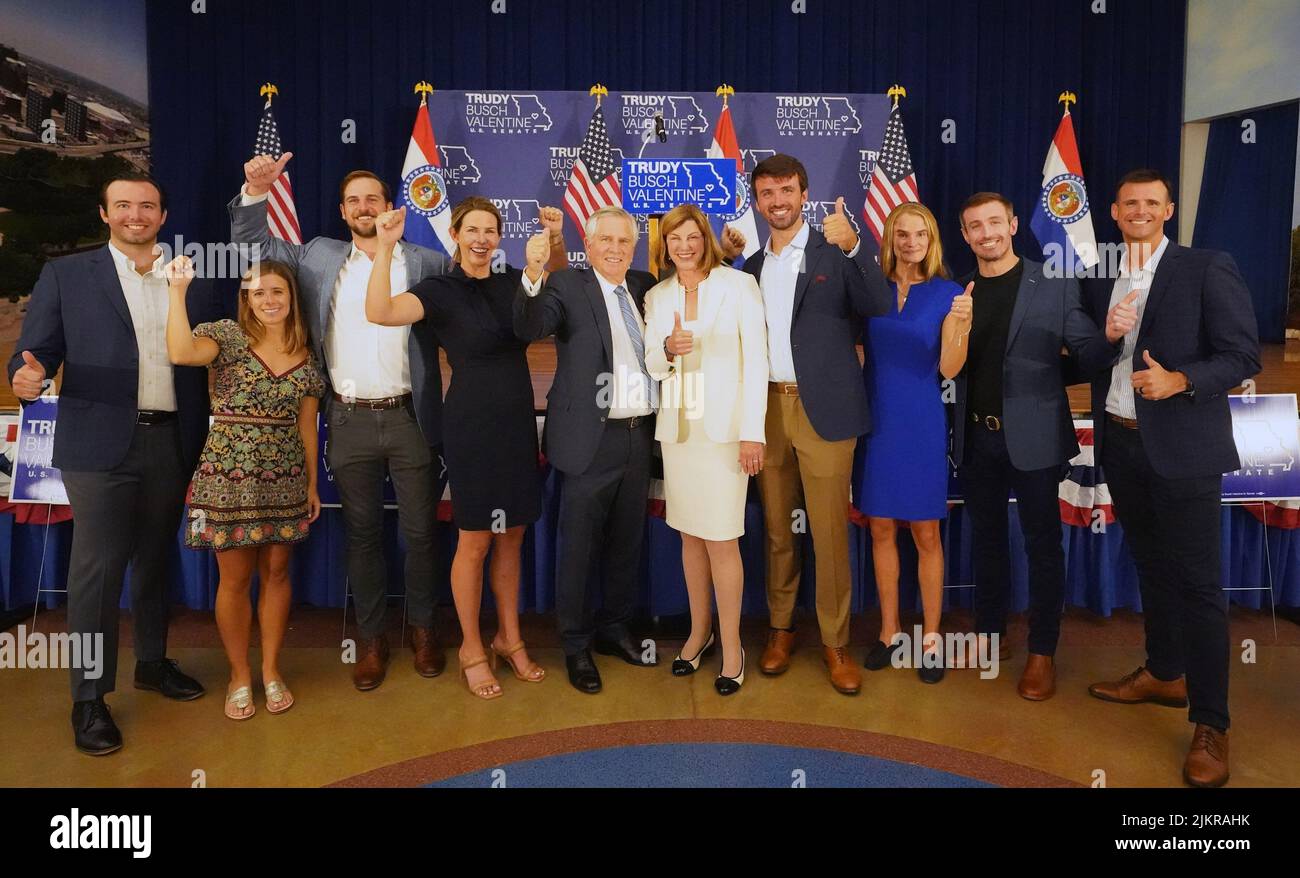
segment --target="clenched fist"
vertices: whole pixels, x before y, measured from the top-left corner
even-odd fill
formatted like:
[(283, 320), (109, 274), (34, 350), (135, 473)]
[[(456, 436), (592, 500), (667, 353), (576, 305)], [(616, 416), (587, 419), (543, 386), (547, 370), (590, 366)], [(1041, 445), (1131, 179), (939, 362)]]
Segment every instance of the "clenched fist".
[(723, 227), (720, 242), (724, 256), (729, 263), (743, 252), (747, 242), (746, 237), (738, 230), (728, 225)]
[(405, 206), (381, 213), (376, 219), (376, 225), (377, 233), (380, 243), (384, 245), (395, 245), (403, 237), (406, 208)]
[(823, 223), (823, 234), (827, 241), (841, 248), (846, 254), (850, 252), (857, 246), (858, 237), (845, 213), (844, 204), (844, 199), (841, 195), (836, 201), (834, 213), (827, 215)]
[(245, 191), (248, 196), (257, 196), (269, 191), (271, 186), (281, 173), (287, 163), (293, 156), (293, 152), (284, 152), (278, 160), (273, 158), (269, 155), (257, 155), (244, 164), (246, 183)]
[(184, 255), (178, 255), (164, 267), (164, 274), (168, 281), (169, 287), (174, 290), (185, 291), (195, 276), (195, 267), (190, 258)]
[(543, 229), (552, 238), (562, 237), (563, 213), (559, 208), (547, 206), (540, 206), (538, 212), (539, 221)]

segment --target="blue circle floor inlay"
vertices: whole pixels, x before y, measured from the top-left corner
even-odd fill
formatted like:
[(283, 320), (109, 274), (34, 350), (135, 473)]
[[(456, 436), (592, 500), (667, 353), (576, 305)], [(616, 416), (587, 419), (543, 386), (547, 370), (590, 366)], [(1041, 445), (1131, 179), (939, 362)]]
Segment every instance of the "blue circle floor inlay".
[(607, 748), (567, 753), (510, 763), (444, 779), (428, 786), (456, 788), (499, 787), (611, 787), (748, 788), (800, 786), (830, 788), (917, 787), (992, 787), (987, 783), (929, 767), (876, 757), (829, 750), (762, 744), (708, 743), (667, 743)]

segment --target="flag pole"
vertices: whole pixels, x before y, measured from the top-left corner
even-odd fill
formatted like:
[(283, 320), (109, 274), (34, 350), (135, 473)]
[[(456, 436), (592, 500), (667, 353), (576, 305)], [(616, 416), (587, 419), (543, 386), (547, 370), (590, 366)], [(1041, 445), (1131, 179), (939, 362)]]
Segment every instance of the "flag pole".
[(1063, 104), (1063, 116), (1070, 115), (1069, 103), (1077, 103), (1077, 97), (1073, 92), (1066, 90), (1061, 93), (1058, 97), (1058, 103)]

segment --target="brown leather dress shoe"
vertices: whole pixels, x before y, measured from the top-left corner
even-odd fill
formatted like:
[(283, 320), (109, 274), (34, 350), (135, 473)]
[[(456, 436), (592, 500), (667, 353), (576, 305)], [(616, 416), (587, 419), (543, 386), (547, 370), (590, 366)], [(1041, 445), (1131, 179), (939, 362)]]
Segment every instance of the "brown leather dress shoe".
[(1118, 681), (1094, 683), (1088, 687), (1089, 694), (1100, 699), (1117, 703), (1130, 704), (1150, 702), (1166, 706), (1183, 708), (1188, 706), (1185, 678), (1181, 677), (1172, 681), (1162, 681), (1156, 678), (1144, 667), (1140, 667)]
[(426, 628), (410, 626), (409, 633), (414, 654), (414, 668), (420, 676), (428, 678), (435, 677), (442, 673), (446, 665), (446, 657), (437, 639), (436, 632), (433, 627)]
[(861, 684), (861, 676), (857, 666), (849, 657), (846, 647), (824, 647), (824, 660), (830, 673), (831, 684), (840, 694), (854, 695), (859, 692)]
[(1018, 684), (1017, 689), (1021, 697), (1033, 701), (1043, 701), (1052, 697), (1056, 691), (1054, 657), (1030, 653), (1024, 670)]
[(760, 661), (760, 673), (771, 676), (782, 674), (789, 668), (791, 655), (794, 649), (795, 637), (794, 631), (787, 631), (782, 629), (770, 628), (768, 636), (768, 640)]
[(1229, 778), (1229, 757), (1228, 734), (1205, 724), (1197, 723), (1195, 727), (1192, 743), (1185, 761), (1183, 775), (1188, 784), (1198, 787), (1221, 787)]
[(384, 680), (389, 659), (389, 648), (386, 636), (382, 636), (372, 639), (361, 639), (358, 643), (358, 658), (353, 670), (353, 684), (359, 691), (367, 691), (378, 687)]

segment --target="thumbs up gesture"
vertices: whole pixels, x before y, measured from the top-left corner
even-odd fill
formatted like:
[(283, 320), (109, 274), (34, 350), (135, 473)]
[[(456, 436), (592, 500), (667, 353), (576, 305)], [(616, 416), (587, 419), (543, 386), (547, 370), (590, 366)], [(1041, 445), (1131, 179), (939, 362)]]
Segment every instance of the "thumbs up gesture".
[(1151, 356), (1149, 350), (1143, 350), (1142, 356), (1148, 369), (1133, 371), (1131, 380), (1134, 391), (1138, 396), (1148, 400), (1162, 400), (1188, 390), (1189, 383), (1186, 375), (1179, 371), (1168, 371)]
[(973, 318), (973, 293), (974, 283), (972, 280), (960, 295), (954, 297), (951, 303), (950, 312), (956, 322), (958, 331), (964, 333), (969, 331)]
[(725, 258), (729, 263), (743, 252), (747, 241), (743, 233), (729, 225), (724, 225), (720, 239), (721, 248)]
[(839, 247), (846, 253), (851, 252), (858, 243), (858, 237), (845, 213), (844, 200), (842, 196), (836, 199), (834, 212), (826, 216), (823, 225), (823, 234), (827, 241)]
[(665, 349), (670, 356), (678, 356), (689, 354), (693, 349), (693, 332), (683, 329), (680, 312), (674, 312), (674, 324), (672, 332), (668, 337), (665, 343)]
[(42, 393), (46, 376), (46, 369), (34, 356), (30, 351), (23, 351), (21, 355), (24, 363), (14, 374), (11, 384), (15, 394), (19, 398), (25, 400), (34, 400)]
[(1126, 297), (1111, 308), (1107, 315), (1105, 332), (1108, 341), (1114, 343), (1126, 335), (1137, 325), (1137, 316), (1136, 301), (1140, 291), (1134, 289)]
[(244, 164), (246, 183), (245, 191), (248, 196), (257, 196), (269, 191), (271, 186), (281, 173), (287, 163), (293, 156), (293, 152), (284, 152), (278, 160), (268, 155), (257, 155)]

